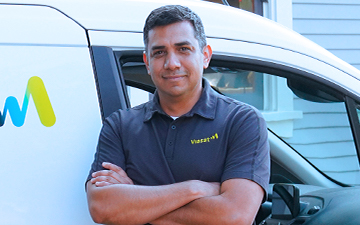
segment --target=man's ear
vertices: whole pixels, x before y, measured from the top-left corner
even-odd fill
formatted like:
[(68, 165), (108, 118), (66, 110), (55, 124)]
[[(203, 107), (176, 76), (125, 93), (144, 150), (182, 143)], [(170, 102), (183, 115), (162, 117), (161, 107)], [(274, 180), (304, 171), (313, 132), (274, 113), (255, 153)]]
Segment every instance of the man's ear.
[(212, 55), (212, 50), (210, 46), (211, 45), (206, 45), (203, 50), (203, 57), (204, 55), (203, 62), (203, 68), (206, 69), (209, 65)]
[(149, 65), (148, 58), (145, 50), (143, 53), (143, 60), (145, 64), (148, 74), (150, 75)]

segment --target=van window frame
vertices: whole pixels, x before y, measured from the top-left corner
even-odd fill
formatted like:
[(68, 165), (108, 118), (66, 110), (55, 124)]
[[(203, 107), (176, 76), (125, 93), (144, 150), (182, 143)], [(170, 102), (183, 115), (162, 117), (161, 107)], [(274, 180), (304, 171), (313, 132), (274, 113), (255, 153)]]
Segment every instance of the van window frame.
[(130, 101), (129, 101), (125, 83), (121, 70), (119, 70), (118, 65), (115, 58), (113, 50), (109, 47), (99, 46), (90, 46), (90, 53), (92, 58), (93, 66), (94, 73), (98, 96), (99, 104), (101, 113), (102, 121), (107, 117), (113, 112), (119, 109), (124, 109), (130, 107)]

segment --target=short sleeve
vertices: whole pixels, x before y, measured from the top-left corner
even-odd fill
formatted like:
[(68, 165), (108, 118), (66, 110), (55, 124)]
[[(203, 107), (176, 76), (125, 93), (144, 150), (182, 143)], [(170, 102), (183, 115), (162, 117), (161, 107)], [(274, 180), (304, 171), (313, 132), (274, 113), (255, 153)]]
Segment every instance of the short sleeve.
[(267, 135), (267, 127), (265, 121), (261, 115), (256, 109), (249, 107), (251, 109), (242, 110), (236, 115), (229, 139), (228, 151), (223, 174), (220, 182), (230, 179), (237, 178), (242, 178), (252, 180), (261, 186), (266, 193), (269, 184), (270, 174), (270, 160), (269, 145)]
[(91, 174), (94, 172), (105, 169), (101, 166), (103, 162), (109, 162), (119, 166), (125, 170), (125, 157), (122, 144), (119, 126), (120, 125), (119, 121), (119, 117), (117, 113), (114, 113), (104, 121), (104, 123), (100, 133), (97, 147), (93, 162), (88, 176), (86, 182), (92, 178)]

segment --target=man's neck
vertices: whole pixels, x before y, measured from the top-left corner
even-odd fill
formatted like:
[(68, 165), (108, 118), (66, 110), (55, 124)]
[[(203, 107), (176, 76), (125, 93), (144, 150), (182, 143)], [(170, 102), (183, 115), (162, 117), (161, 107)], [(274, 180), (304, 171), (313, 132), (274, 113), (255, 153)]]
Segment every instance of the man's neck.
[(185, 114), (191, 110), (200, 98), (202, 92), (202, 88), (194, 94), (190, 94), (186, 96), (173, 97), (167, 96), (163, 96), (159, 95), (159, 99), (161, 108), (165, 111), (164, 112), (170, 116), (177, 117), (179, 117)]

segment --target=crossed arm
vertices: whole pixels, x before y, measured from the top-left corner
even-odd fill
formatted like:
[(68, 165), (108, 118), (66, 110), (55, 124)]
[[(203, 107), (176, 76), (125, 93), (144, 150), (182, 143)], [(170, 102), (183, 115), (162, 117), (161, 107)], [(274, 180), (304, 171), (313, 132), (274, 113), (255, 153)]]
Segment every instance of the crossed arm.
[(144, 186), (134, 185), (132, 181), (120, 167), (109, 163), (102, 164), (107, 170), (98, 171), (93, 174), (93, 178), (87, 184), (87, 193), (90, 212), (95, 222), (107, 224), (141, 224), (150, 223), (155, 225), (170, 224), (251, 224), (255, 217), (261, 203), (264, 193), (262, 189), (259, 185), (252, 181), (244, 179), (231, 179), (223, 182), (221, 185), (217, 183), (211, 183), (195, 180), (167, 185), (157, 186)]

